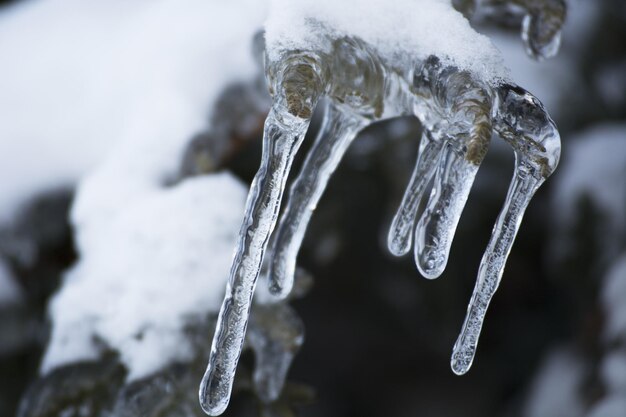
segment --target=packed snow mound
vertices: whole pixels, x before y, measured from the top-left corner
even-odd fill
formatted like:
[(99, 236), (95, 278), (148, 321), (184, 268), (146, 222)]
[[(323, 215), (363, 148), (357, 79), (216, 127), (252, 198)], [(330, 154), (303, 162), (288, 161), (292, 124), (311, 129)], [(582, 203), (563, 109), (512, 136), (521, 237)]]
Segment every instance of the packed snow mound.
[(271, 6), (266, 26), (266, 41), (270, 59), (277, 60), (284, 50), (314, 50), (327, 51), (327, 39), (348, 36), (360, 38), (374, 47), (385, 61), (393, 68), (408, 68), (431, 55), (439, 57), (443, 62), (472, 72), (483, 80), (494, 83), (509, 79), (508, 71), (497, 49), (488, 38), (472, 29), (467, 19), (454, 9), (449, 0), (402, 0), (391, 3), (387, 0), (271, 0)]
[(183, 360), (190, 354), (183, 331), (186, 324), (203, 319), (210, 313), (218, 310), (224, 292), (247, 191), (246, 187), (232, 176), (224, 173), (189, 179), (172, 188), (156, 192), (131, 204), (101, 231), (97, 239), (90, 239), (88, 245), (80, 247), (80, 261), (68, 272), (63, 286), (52, 302), (50, 312), (53, 324), (52, 336), (42, 367), (43, 373), (62, 364), (97, 357), (100, 353), (98, 344), (117, 350), (129, 371), (129, 380), (150, 374), (174, 360)]

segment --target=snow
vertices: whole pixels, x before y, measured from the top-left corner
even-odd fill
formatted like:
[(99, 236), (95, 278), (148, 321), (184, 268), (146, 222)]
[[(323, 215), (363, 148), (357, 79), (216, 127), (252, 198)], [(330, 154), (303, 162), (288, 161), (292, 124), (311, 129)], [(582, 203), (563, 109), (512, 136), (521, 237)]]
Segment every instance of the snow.
[(395, 68), (408, 68), (411, 64), (435, 54), (444, 62), (472, 72), (486, 81), (495, 83), (508, 77), (508, 70), (503, 63), (499, 52), (486, 36), (478, 34), (461, 14), (453, 9), (449, 0), (398, 0), (393, 2), (393, 7), (385, 0), (271, 0), (271, 7), (266, 26), (266, 40), (270, 59), (276, 60), (283, 51), (299, 49), (327, 51), (325, 37), (356, 36), (373, 46), (383, 58)]
[(529, 398), (522, 416), (527, 417), (583, 417), (584, 409), (578, 390), (585, 376), (586, 368), (580, 357), (567, 348), (558, 348), (548, 355), (541, 366), (540, 371), (532, 385)]
[[(48, 307), (54, 330), (41, 368), (42, 374), (64, 364), (97, 357), (104, 346), (118, 351), (133, 380), (154, 372), (172, 361), (186, 358), (190, 352), (182, 334), (185, 324), (217, 311), (222, 298), (245, 200), (246, 188), (226, 173), (176, 183), (183, 152), (195, 133), (207, 127), (212, 105), (227, 84), (250, 80), (260, 71), (251, 53), (253, 35), (261, 26), (266, 13), (264, 1), (242, 0), (227, 2), (195, 0), (121, 1), (52, 0), (31, 2), (6, 12), (2, 25), (16, 32), (11, 41), (1, 40), (0, 50), (10, 43), (15, 51), (29, 50), (14, 71), (24, 86), (34, 79), (38, 88), (25, 89), (16, 117), (20, 123), (10, 129), (24, 134), (24, 147), (32, 150), (42, 145), (59, 153), (49, 171), (40, 175), (47, 181), (33, 181), (20, 187), (25, 196), (61, 180), (80, 181), (70, 217), (75, 230), (79, 260), (66, 275), (64, 285)], [(76, 164), (80, 166), (63, 177), (57, 173)], [(48, 76), (35, 76), (49, 66)], [(14, 205), (13, 201), (5, 202), (6, 212)], [(24, 176), (31, 167), (24, 167)]]
[(626, 213), (623, 208), (626, 201), (626, 187), (623, 182), (626, 175), (626, 125), (612, 124), (596, 125), (596, 126), (568, 139), (565, 143), (562, 163), (555, 175), (552, 202), (553, 221), (557, 229), (554, 251), (557, 258), (568, 246), (567, 237), (557, 231), (570, 230), (571, 225), (576, 219), (579, 198), (585, 195), (592, 201), (595, 209), (599, 210), (604, 222), (598, 233), (603, 245), (604, 260), (612, 259), (619, 248), (621, 236), (626, 225)]
[(612, 396), (602, 400), (596, 405), (591, 410), (587, 417), (623, 417), (624, 414), (624, 410), (626, 410), (626, 398), (618, 396)]
[(608, 354), (603, 358), (601, 366), (601, 375), (607, 389), (612, 392), (621, 393), (626, 396), (626, 353), (622, 350), (618, 350)]
[(232, 259), (232, 252), (238, 232), (247, 189), (229, 174), (224, 173), (189, 179), (174, 187), (154, 192), (125, 206), (124, 212), (108, 223), (87, 245), (80, 248), (81, 259), (68, 273), (61, 291), (56, 295), (49, 311), (53, 319), (52, 337), (42, 368), (43, 372), (68, 362), (96, 357), (99, 352), (94, 337), (120, 352), (122, 360), (129, 369), (129, 379), (140, 378), (175, 360), (185, 359), (190, 352), (183, 333), (185, 325), (194, 320), (199, 320), (219, 308)]
[[(257, 69), (250, 55), (251, 34), (261, 27), (265, 14), (265, 2), (242, 0), (228, 2), (193, 0), (128, 1), (118, 0), (32, 0), (2, 9), (0, 16), (0, 112), (2, 116), (0, 134), (0, 222), (8, 222), (20, 204), (33, 195), (47, 189), (74, 184), (101, 161), (112, 148), (118, 148), (131, 137), (143, 137), (145, 148), (155, 141), (170, 141), (154, 152), (163, 157), (168, 153), (173, 165), (185, 139), (203, 125), (213, 98), (229, 81), (248, 76)], [(242, 7), (250, 12), (241, 15)]]

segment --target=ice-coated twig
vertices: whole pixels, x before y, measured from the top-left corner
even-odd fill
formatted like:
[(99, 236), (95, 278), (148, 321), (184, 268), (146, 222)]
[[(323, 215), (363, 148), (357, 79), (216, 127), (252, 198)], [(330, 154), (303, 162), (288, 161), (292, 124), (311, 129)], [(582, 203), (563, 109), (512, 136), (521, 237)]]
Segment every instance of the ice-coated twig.
[(430, 279), (439, 277), (445, 268), (456, 228), (466, 202), (479, 166), (486, 152), (492, 133), (491, 118), (492, 100), (488, 88), (469, 74), (452, 67), (443, 67), (437, 58), (431, 56), (417, 72), (414, 82), (414, 87), (417, 94), (423, 96), (430, 105), (419, 107), (416, 112), (425, 125), (442, 126), (446, 139), (433, 188), (428, 204), (415, 229), (415, 261), (422, 275)]
[(425, 277), (431, 279), (439, 277), (445, 268), (455, 231), (471, 189), (475, 177), (478, 170), (478, 166), (466, 160), (464, 152), (458, 149), (457, 144), (449, 141), (444, 147), (443, 153), (435, 180), (435, 184), (427, 206), (418, 223), (415, 230), (415, 260), (420, 273)]
[(290, 292), (293, 284), (297, 255), (303, 240), (310, 219), (326, 187), (330, 177), (336, 169), (345, 152), (359, 131), (368, 123), (366, 119), (355, 114), (350, 113), (333, 103), (328, 103), (322, 127), (304, 163), (300, 173), (291, 188), (287, 207), (282, 215), (276, 233), (276, 238), (272, 244), (272, 257), (268, 274), (270, 290), (273, 294), (283, 298)]
[(274, 103), (266, 120), (264, 129), (262, 162), (251, 187), (225, 297), (221, 307), (207, 368), (200, 385), (199, 396), (202, 408), (208, 415), (220, 415), (228, 405), (237, 364), (241, 353), (254, 290), (269, 237), (275, 225), (287, 177), (294, 157), (306, 132), (315, 106), (322, 92), (322, 83), (314, 57), (295, 54), (280, 63), (280, 67), (271, 71), (276, 80)]
[(495, 129), (503, 139), (510, 143), (515, 151), (516, 159), (514, 176), (507, 195), (504, 206), (499, 215), (493, 230), (491, 238), (480, 264), (476, 285), (468, 307), (468, 311), (460, 334), (454, 346), (451, 362), (452, 371), (460, 375), (468, 371), (473, 361), (487, 309), (493, 296), (499, 285), (507, 259), (519, 228), (526, 208), (537, 189), (556, 168), (560, 154), (560, 138), (554, 122), (550, 118), (540, 102), (528, 92), (516, 86), (505, 85), (499, 88), (495, 112)]
[(408, 186), (405, 192), (399, 208), (392, 222), (388, 236), (388, 247), (391, 253), (397, 256), (401, 256), (409, 252), (411, 248), (415, 222), (418, 211), (420, 201), (427, 186), (435, 173), (437, 165), (440, 159), (442, 148), (442, 141), (433, 139), (431, 132), (425, 130), (422, 135), (417, 160)]
[(289, 368), (294, 357), (300, 348), (304, 340), (304, 327), (302, 322), (295, 312), (284, 303), (266, 305), (259, 305), (255, 306), (248, 333), (248, 340), (255, 354), (256, 361), (253, 377), (255, 390), (260, 399), (266, 403), (270, 403), (278, 398), (284, 385)]

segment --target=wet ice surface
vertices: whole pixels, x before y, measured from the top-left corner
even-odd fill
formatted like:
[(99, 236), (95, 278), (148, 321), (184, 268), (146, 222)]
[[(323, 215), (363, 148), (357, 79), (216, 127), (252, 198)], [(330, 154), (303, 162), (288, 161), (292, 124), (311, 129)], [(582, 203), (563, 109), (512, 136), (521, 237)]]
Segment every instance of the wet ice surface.
[[(437, 278), (444, 270), (456, 228), (476, 174), (494, 132), (514, 149), (516, 160), (512, 183), (480, 266), (476, 285), (462, 329), (452, 354), (452, 370), (458, 374), (466, 373), (472, 364), (486, 311), (501, 279), (505, 264), (526, 208), (535, 192), (557, 166), (560, 150), (560, 139), (556, 127), (539, 100), (523, 89), (504, 80), (498, 53), (493, 56), (490, 44), (481, 49), (481, 70), (466, 64), (462, 46), (479, 40), (468, 26), (457, 25), (460, 15), (439, 0), (417, 2), (426, 11), (450, 23), (453, 46), (442, 59), (435, 55), (450, 45), (435, 44), (435, 50), (400, 34), (400, 39), (415, 47), (416, 53), (394, 60), (397, 45), (375, 30), (371, 31), (352, 20), (331, 13), (332, 7), (324, 2), (314, 9), (307, 1), (302, 2), (302, 9), (277, 2), (283, 8), (270, 17), (267, 30), (266, 72), (274, 103), (265, 123), (262, 163), (251, 187), (225, 299), (221, 308), (208, 366), (200, 387), (200, 403), (209, 415), (220, 415), (227, 407), (239, 356), (243, 345), (253, 295), (263, 264), (270, 290), (276, 297), (285, 297), (291, 289), (297, 254), (309, 220), (330, 178), (350, 143), (361, 129), (377, 121), (404, 115), (414, 115), (422, 122), (425, 132), (415, 169), (388, 238), (391, 253), (400, 255), (409, 251), (413, 240), (417, 267), (428, 278)], [(285, 210), (278, 223), (280, 205), (291, 164), (304, 136), (317, 103), (323, 97), (327, 110), (323, 125), (290, 192)], [(432, 178), (434, 184), (424, 212), (417, 220), (419, 204)], [(401, 15), (382, 13), (381, 27), (401, 23)], [(289, 25), (295, 22), (303, 23), (294, 29)], [(312, 9), (321, 12), (311, 18)], [(460, 35), (469, 35), (461, 42)]]

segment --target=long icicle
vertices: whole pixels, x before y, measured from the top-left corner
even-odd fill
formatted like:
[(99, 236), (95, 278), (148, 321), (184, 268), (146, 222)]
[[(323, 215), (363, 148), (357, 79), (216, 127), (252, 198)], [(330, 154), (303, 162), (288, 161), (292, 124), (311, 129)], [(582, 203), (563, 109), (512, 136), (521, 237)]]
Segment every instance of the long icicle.
[(448, 142), (444, 147), (433, 190), (426, 209), (422, 215), (415, 229), (415, 261), (420, 272), (425, 278), (434, 279), (441, 275), (446, 266), (450, 249), (456, 228), (467, 200), (476, 174), (479, 166), (467, 160), (464, 152), (457, 149), (454, 143)]
[(454, 373), (461, 375), (466, 373), (472, 365), (485, 315), (491, 300), (500, 282), (507, 259), (519, 228), (525, 211), (533, 195), (546, 178), (535, 174), (536, 170), (527, 166), (524, 162), (520, 162), (521, 157), (516, 153), (516, 167), (514, 176), (507, 195), (506, 200), (496, 222), (490, 241), (481, 261), (476, 284), (469, 304), (467, 313), (462, 330), (454, 346), (451, 362), (451, 367)]
[(272, 243), (273, 255), (268, 273), (270, 290), (273, 294), (282, 298), (289, 294), (293, 285), (294, 276), (297, 256), (312, 214), (316, 207), (326, 187), (330, 177), (336, 169), (345, 152), (357, 134), (367, 123), (365, 119), (353, 114), (349, 114), (334, 104), (328, 104), (324, 122), (312, 148), (307, 157), (300, 173), (291, 188), (287, 207), (281, 218), (276, 234), (276, 238)]
[(441, 140), (434, 139), (429, 131), (424, 130), (421, 141), (417, 160), (410, 181), (398, 210), (392, 222), (388, 236), (388, 247), (391, 253), (397, 256), (402, 256), (409, 252), (412, 244), (413, 232), (420, 201), (426, 188), (433, 176), (440, 158), (443, 146)]
[(226, 292), (219, 314), (208, 365), (200, 386), (199, 395), (202, 408), (208, 415), (219, 415), (225, 410), (228, 404), (237, 365), (242, 348), (251, 305), (251, 301), (269, 236), (275, 225), (285, 184), (294, 156), (302, 141), (309, 124), (310, 118), (301, 118), (275, 107), (270, 112), (266, 120), (264, 130), (262, 163), (251, 186), (243, 222)]

